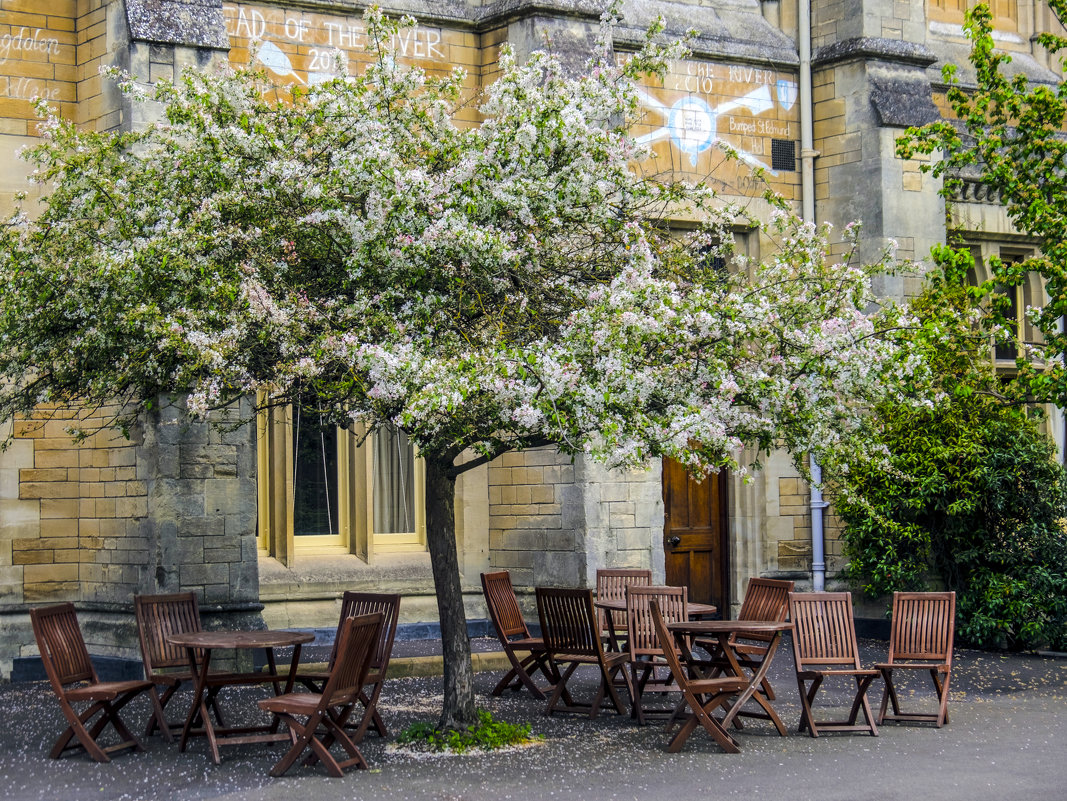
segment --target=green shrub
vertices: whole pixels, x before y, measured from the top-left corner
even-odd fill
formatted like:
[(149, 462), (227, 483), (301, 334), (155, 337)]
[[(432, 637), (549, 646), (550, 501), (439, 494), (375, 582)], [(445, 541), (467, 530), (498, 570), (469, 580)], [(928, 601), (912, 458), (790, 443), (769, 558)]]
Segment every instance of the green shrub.
[(514, 724), (493, 719), (492, 715), (486, 710), (478, 710), (478, 723), (466, 730), (454, 730), (438, 731), (433, 723), (419, 722), (410, 725), (398, 734), (397, 743), (404, 745), (411, 745), (439, 752), (464, 753), (471, 750), (491, 751), (510, 746), (528, 744), (542, 738), (531, 734), (531, 724)]
[(940, 586), (957, 591), (957, 631), (961, 641), (982, 647), (1024, 649), (1047, 645), (1062, 649), (1067, 643), (1067, 478), (1051, 441), (1040, 431), (1040, 417), (1023, 403), (1010, 379), (995, 373), (989, 359), (989, 331), (976, 324), (983, 310), (983, 292), (966, 287), (965, 274), (973, 265), (967, 253), (944, 252), (944, 271), (933, 274), (924, 293), (911, 305), (921, 324), (910, 334), (913, 351), (932, 365), (939, 384), (933, 388), (913, 388), (917, 394), (941, 397), (933, 406), (886, 405), (877, 410), (871, 436), (888, 451), (889, 465), (860, 464), (834, 473), (834, 504), (845, 525), (843, 536), (850, 577), (870, 596)]
[(958, 634), (963, 641), (983, 647), (1031, 648), (1043, 645), (1063, 646), (1067, 621), (1067, 536), (1063, 530), (1067, 507), (1067, 480), (1050, 441), (1023, 411), (983, 399), (920, 413), (901, 408), (883, 413), (882, 440), (890, 449), (893, 466), (909, 478), (883, 470), (860, 470), (848, 482), (863, 503), (838, 499), (837, 508), (845, 524), (844, 538), (851, 576), (871, 595), (925, 588), (932, 580), (957, 592)]

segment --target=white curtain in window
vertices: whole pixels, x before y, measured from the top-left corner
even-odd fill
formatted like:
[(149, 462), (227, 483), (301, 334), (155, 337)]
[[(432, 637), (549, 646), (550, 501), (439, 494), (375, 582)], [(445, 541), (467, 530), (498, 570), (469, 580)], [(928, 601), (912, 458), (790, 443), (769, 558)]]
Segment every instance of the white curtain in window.
[(387, 425), (376, 432), (373, 438), (373, 512), (375, 533), (409, 533), (415, 531), (414, 500), (414, 450), (405, 433)]

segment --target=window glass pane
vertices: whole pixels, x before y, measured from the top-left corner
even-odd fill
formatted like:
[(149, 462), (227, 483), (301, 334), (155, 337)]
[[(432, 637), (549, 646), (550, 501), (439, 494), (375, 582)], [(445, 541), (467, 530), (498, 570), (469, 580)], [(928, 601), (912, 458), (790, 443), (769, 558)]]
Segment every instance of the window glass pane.
[(407, 533), (415, 531), (414, 450), (405, 433), (387, 425), (373, 436), (373, 513), (375, 533)]
[[(1017, 341), (1019, 336), (1017, 320), (1018, 314), (1017, 289), (1013, 287), (998, 287), (997, 292), (1007, 297), (1009, 302), (1008, 307), (1004, 314), (1008, 321), (1007, 327), (1011, 331), (1012, 339)], [(995, 359), (1000, 360), (1016, 360), (1018, 353), (1018, 347), (1012, 343), (1005, 342), (995, 344)]]
[(303, 414), (298, 408), (294, 413), (295, 464), (294, 469), (294, 536), (338, 534), (337, 495), (337, 428), (332, 424), (323, 422), (317, 414)]

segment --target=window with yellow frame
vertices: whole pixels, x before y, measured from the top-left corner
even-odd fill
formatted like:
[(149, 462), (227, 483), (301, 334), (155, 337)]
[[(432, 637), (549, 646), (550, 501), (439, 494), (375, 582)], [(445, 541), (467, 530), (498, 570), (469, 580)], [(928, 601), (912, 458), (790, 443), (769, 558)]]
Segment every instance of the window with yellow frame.
[(288, 565), (300, 554), (354, 553), (369, 562), (376, 553), (425, 551), (425, 523), (424, 466), (404, 432), (387, 426), (365, 437), (322, 421), (317, 415), (290, 406), (261, 411), (258, 420), (258, 533), (260, 550)]
[[(1020, 285), (999, 287), (997, 291), (1008, 299), (1006, 314), (1012, 334), (1011, 340), (992, 344), (991, 349), (992, 358), (998, 369), (1010, 371), (1015, 368), (1017, 358), (1023, 351), (1027, 343), (1040, 343), (1042, 334), (1026, 317), (1027, 307), (1044, 305), (1042, 284), (1037, 274), (1027, 274)], [(973, 285), (988, 277), (988, 260), (991, 255), (996, 255), (1006, 264), (1019, 263), (1033, 254), (1025, 251), (1015, 251), (989, 244), (972, 247), (976, 266), (969, 279)]]
[(1020, 12), (1018, 0), (929, 0), (928, 9), (929, 19), (934, 22), (940, 22), (961, 25), (964, 20), (965, 13), (980, 2), (985, 2), (990, 8), (995, 29), (1003, 31), (1016, 31), (1019, 27)]

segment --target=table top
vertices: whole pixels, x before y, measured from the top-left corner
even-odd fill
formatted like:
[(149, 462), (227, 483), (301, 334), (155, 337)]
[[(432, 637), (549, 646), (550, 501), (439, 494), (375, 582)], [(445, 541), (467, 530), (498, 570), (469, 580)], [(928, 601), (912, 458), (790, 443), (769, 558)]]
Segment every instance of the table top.
[[(624, 599), (605, 599), (603, 600), (595, 600), (594, 605), (599, 608), (611, 611), (615, 611), (626, 612), (626, 603)], [(713, 605), (695, 602), (688, 602), (687, 607), (689, 615), (698, 615), (713, 614), (717, 611), (717, 607)]]
[(315, 640), (315, 635), (309, 632), (289, 631), (283, 630), (273, 631), (260, 630), (256, 631), (208, 631), (186, 632), (171, 634), (166, 639), (175, 646), (209, 649), (219, 648), (242, 649), (284, 647), (307, 643)]
[(697, 635), (706, 634), (716, 634), (742, 632), (767, 633), (786, 631), (793, 628), (792, 623), (788, 622), (760, 621), (734, 620), (693, 620), (667, 623), (667, 630)]

